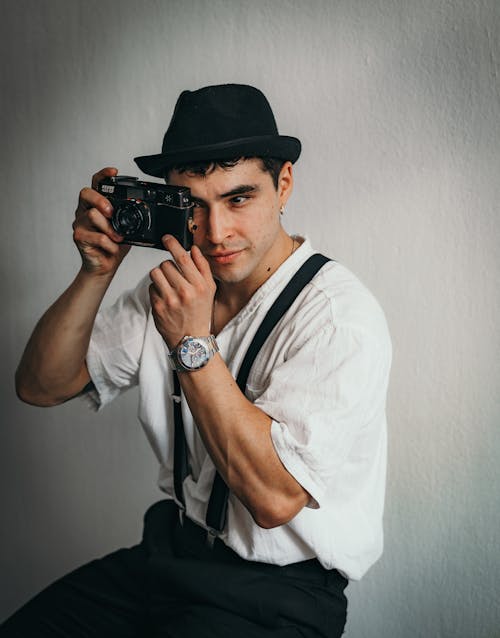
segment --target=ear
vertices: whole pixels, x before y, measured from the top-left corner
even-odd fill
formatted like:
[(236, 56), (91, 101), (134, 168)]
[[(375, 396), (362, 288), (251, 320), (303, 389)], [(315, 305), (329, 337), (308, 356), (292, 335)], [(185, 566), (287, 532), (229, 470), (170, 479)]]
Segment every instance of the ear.
[(282, 167), (278, 179), (278, 183), (277, 190), (279, 201), (280, 207), (285, 206), (292, 192), (293, 188), (293, 169), (291, 161), (286, 161)]

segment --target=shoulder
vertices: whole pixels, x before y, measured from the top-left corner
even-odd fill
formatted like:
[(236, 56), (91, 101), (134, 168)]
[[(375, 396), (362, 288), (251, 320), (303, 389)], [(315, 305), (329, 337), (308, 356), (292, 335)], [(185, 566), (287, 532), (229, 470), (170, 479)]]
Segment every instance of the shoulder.
[(149, 285), (150, 287), (151, 281), (149, 275), (144, 275), (139, 281), (134, 288), (125, 293), (123, 293), (131, 299), (134, 299), (142, 306), (147, 310), (150, 308)]
[(352, 325), (360, 328), (371, 329), (379, 327), (380, 322), (386, 327), (386, 321), (384, 313), (379, 303), (374, 295), (359, 278), (343, 265), (335, 261), (329, 261), (311, 282), (313, 288), (318, 295), (322, 296), (331, 308), (333, 321), (337, 325)]
[(149, 286), (151, 282), (148, 275), (144, 275), (138, 282), (134, 288), (127, 289), (119, 295), (113, 305), (121, 312), (138, 312), (146, 314), (150, 311), (150, 307)]
[(102, 306), (97, 315), (93, 329), (93, 334), (94, 338), (101, 332), (108, 334), (124, 330), (128, 331), (132, 329), (136, 331), (145, 324), (150, 313), (149, 285), (150, 281), (148, 276), (144, 276), (135, 287), (123, 292), (109, 305)]
[(338, 262), (332, 260), (323, 266), (304, 290), (296, 310), (296, 317), (300, 319), (303, 326), (309, 326), (316, 334), (320, 331), (332, 335), (346, 332), (357, 334), (361, 337), (373, 340), (386, 349), (390, 349), (390, 337), (385, 315), (379, 303), (373, 294), (354, 273)]

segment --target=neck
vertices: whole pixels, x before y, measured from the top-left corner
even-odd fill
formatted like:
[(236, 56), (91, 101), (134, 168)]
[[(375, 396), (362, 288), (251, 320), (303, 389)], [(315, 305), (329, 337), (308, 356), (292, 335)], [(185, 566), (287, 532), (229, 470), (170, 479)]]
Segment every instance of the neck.
[(258, 272), (254, 272), (250, 277), (240, 282), (225, 283), (220, 281), (217, 283), (216, 302), (217, 309), (216, 314), (216, 322), (218, 331), (247, 304), (253, 295), (277, 270), (293, 253), (299, 247), (300, 241), (283, 232), (280, 241), (280, 245), (278, 250), (273, 251), (273, 256), (260, 267)]

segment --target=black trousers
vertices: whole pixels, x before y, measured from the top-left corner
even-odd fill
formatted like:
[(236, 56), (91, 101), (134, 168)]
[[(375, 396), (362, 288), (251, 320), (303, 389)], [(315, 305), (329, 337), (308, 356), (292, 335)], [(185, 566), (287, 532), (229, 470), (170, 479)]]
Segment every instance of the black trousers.
[(218, 540), (211, 550), (206, 544), (205, 532), (186, 518), (181, 527), (175, 503), (164, 500), (155, 504), (146, 512), (143, 539), (139, 545), (118, 551), (81, 567), (49, 586), (9, 618), (0, 628), (0, 638), (44, 638), (49, 637), (94, 638), (258, 638), (339, 637), (343, 632), (346, 619), (347, 601), (343, 593), (348, 581), (336, 571), (324, 569), (315, 559), (282, 567), (244, 560)]

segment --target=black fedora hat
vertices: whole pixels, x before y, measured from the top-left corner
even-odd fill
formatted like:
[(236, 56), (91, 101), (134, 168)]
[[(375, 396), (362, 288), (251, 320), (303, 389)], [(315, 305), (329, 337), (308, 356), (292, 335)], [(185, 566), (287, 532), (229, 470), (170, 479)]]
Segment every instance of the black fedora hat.
[(300, 141), (293, 137), (279, 135), (274, 116), (268, 101), (261, 91), (251, 86), (235, 84), (227, 84), (205, 87), (195, 91), (183, 91), (178, 99), (170, 124), (164, 136), (161, 154), (136, 157), (135, 162), (144, 173), (158, 177), (163, 177), (167, 167), (196, 161), (233, 159), (239, 157), (273, 157), (294, 162), (298, 159), (301, 149)]

